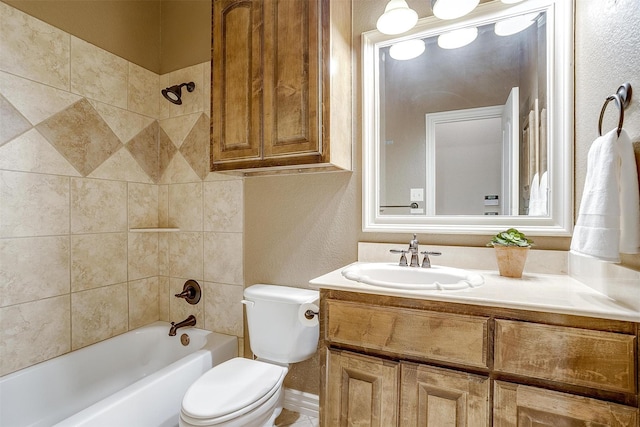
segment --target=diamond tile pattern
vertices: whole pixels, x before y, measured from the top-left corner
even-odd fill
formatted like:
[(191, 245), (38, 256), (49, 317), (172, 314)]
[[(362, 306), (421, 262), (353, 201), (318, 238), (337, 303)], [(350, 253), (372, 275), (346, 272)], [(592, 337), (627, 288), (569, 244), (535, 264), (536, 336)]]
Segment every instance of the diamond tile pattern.
[(36, 128), (83, 176), (87, 176), (108, 158), (122, 147), (122, 143), (93, 107), (86, 99), (83, 99), (39, 124)]
[(138, 163), (154, 182), (158, 182), (159, 174), (158, 157), (158, 133), (159, 127), (156, 121), (152, 123), (131, 139), (126, 145), (126, 147)]
[(31, 128), (31, 124), (0, 94), (0, 117), (2, 117), (2, 124), (0, 127), (0, 147), (2, 145)]
[(186, 160), (200, 178), (204, 179), (209, 171), (209, 122), (205, 114), (201, 114), (183, 143), (180, 148), (180, 151)]

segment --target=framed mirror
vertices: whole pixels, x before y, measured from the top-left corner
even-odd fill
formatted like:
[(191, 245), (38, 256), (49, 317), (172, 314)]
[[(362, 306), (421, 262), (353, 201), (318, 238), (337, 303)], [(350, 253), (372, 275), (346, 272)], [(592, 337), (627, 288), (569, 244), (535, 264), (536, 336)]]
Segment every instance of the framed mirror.
[[(573, 2), (562, 0), (528, 0), (511, 6), (495, 0), (480, 5), (471, 14), (451, 22), (431, 17), (421, 19), (413, 29), (399, 36), (384, 35), (376, 30), (363, 33), (363, 231), (492, 234), (513, 226), (530, 235), (565, 236), (572, 234), (573, 219)], [(466, 44), (455, 36), (467, 35)], [(408, 50), (412, 45), (419, 49), (414, 53)]]

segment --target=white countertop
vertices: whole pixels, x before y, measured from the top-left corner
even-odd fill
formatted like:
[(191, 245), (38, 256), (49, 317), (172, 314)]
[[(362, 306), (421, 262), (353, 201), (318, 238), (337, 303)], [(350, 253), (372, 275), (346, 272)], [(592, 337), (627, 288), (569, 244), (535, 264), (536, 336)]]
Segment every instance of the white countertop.
[(640, 310), (636, 307), (619, 300), (614, 299), (598, 291), (567, 275), (541, 274), (524, 274), (521, 279), (501, 277), (496, 271), (468, 270), (480, 274), (484, 277), (485, 283), (480, 287), (461, 290), (428, 290), (420, 291), (377, 287), (349, 280), (343, 277), (341, 272), (346, 266), (309, 281), (311, 287), (317, 289), (330, 289), (363, 293), (429, 300), (547, 312), (635, 322), (640, 322)]

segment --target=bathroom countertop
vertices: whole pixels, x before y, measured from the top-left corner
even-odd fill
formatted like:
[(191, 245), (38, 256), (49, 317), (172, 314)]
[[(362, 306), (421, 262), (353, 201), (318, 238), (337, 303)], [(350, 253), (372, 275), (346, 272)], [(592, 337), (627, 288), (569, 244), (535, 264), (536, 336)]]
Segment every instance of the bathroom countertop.
[[(520, 279), (502, 277), (495, 271), (467, 270), (482, 275), (485, 282), (482, 286), (460, 290), (410, 290), (383, 288), (349, 280), (343, 277), (341, 272), (346, 266), (309, 281), (310, 287), (317, 289), (330, 289), (373, 294), (478, 305), (557, 313), (636, 322), (640, 322), (640, 310), (630, 304), (612, 298), (567, 275), (541, 274), (526, 274)], [(633, 299), (640, 295), (632, 295)]]

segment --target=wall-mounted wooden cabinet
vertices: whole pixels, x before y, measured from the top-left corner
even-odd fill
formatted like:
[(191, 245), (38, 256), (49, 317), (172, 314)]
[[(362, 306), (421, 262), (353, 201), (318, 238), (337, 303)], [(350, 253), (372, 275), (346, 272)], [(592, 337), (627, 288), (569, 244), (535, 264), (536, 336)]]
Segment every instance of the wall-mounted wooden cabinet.
[(212, 33), (211, 171), (243, 170), (247, 172), (278, 169), (321, 168), (332, 170), (350, 170), (352, 166), (351, 100), (351, 0), (213, 0)]
[(593, 426), (639, 427), (638, 323), (575, 316), (362, 294), (322, 289), (320, 310), (323, 359), (321, 425), (343, 425), (455, 427)]

